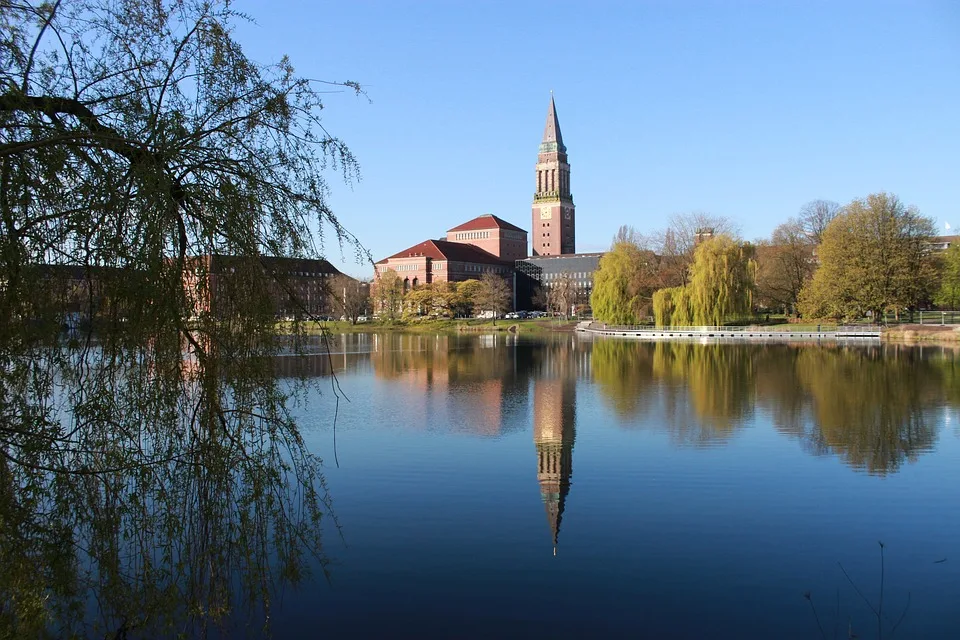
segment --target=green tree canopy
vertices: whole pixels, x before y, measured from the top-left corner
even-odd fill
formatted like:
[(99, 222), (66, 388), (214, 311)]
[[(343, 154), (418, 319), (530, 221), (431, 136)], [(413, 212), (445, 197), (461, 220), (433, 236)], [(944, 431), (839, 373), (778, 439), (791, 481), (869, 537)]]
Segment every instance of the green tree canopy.
[(960, 243), (954, 242), (942, 256), (942, 269), (940, 286), (934, 302), (941, 307), (953, 310), (960, 309)]
[(753, 249), (750, 245), (741, 243), (725, 234), (706, 239), (696, 249), (688, 285), (659, 291), (654, 299), (654, 315), (659, 326), (705, 325), (718, 326), (728, 321), (742, 317), (751, 310), (754, 281), (755, 264), (752, 259)]
[(371, 286), (372, 290), (371, 296), (375, 301), (375, 307), (382, 319), (389, 321), (396, 320), (402, 312), (402, 305), (404, 294), (402, 281), (396, 271), (389, 268), (377, 273), (377, 278)]
[(639, 323), (648, 310), (654, 287), (647, 276), (652, 260), (652, 252), (641, 249), (636, 243), (628, 240), (615, 241), (612, 249), (603, 255), (595, 272), (590, 302), (595, 320), (611, 324), (626, 325)]
[(491, 272), (484, 272), (474, 295), (474, 303), (475, 309), (492, 312), (495, 317), (509, 310), (511, 303), (511, 291), (510, 286), (504, 278)]
[(934, 262), (927, 249), (934, 233), (933, 220), (921, 215), (916, 208), (906, 206), (894, 195), (881, 192), (852, 202), (826, 227), (818, 253), (821, 266), (801, 292), (799, 308), (802, 314), (809, 317), (856, 318), (871, 313), (878, 322), (885, 310), (914, 308), (930, 298), (935, 277)]
[(480, 299), (482, 286), (480, 281), (475, 279), (469, 279), (455, 284), (456, 290), (455, 304), (457, 311), (456, 315), (465, 316), (473, 316), (476, 310), (481, 310), (476, 306), (479, 299)]

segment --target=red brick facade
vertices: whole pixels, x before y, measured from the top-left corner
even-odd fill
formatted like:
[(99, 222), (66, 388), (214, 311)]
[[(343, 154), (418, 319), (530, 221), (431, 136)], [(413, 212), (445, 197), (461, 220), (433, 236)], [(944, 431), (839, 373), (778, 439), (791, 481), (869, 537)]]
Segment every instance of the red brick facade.
[(484, 272), (492, 272), (512, 281), (513, 265), (512, 260), (502, 260), (488, 251), (471, 244), (441, 240), (427, 240), (382, 260), (376, 263), (377, 276), (389, 270), (394, 270), (404, 283), (405, 288), (417, 287), (422, 284), (447, 281), (454, 282), (480, 278)]
[(575, 253), (575, 209), (570, 188), (570, 169), (552, 94), (543, 137), (540, 145), (536, 173), (536, 188), (532, 209), (531, 243), (533, 256), (544, 256)]
[(527, 258), (527, 232), (522, 229), (491, 214), (486, 214), (450, 229), (447, 233), (447, 241), (465, 243), (474, 245), (504, 260), (510, 261), (521, 260)]

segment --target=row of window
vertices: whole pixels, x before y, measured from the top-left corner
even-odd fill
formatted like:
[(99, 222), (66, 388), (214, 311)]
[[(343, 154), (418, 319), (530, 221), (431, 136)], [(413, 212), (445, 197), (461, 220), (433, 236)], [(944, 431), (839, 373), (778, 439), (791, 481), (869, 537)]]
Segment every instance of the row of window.
[(567, 277), (579, 280), (590, 278), (592, 278), (592, 272), (564, 272), (560, 273), (548, 273), (544, 274), (544, 280), (556, 280)]
[(483, 239), (487, 239), (491, 236), (489, 231), (473, 231), (469, 232), (457, 232), (454, 237), (458, 240)]
[(502, 267), (493, 267), (485, 265), (471, 264), (464, 264), (464, 270), (471, 272), (484, 272), (503, 273), (507, 272), (507, 269)]

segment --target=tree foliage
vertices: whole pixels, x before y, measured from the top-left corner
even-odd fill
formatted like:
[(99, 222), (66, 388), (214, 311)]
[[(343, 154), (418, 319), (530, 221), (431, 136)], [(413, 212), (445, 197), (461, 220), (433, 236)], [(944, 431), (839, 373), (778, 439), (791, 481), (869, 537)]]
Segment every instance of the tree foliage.
[(815, 244), (820, 244), (825, 230), (840, 211), (840, 206), (835, 202), (827, 200), (819, 199), (807, 203), (801, 209), (798, 223), (809, 240)]
[[(249, 60), (231, 33), (238, 16), (224, 0), (66, 0), (48, 3), (3, 3), (0, 23), (0, 511), (0, 583), (0, 616), (14, 621), (24, 637), (51, 628), (63, 635), (166, 635), (221, 621), (249, 607), (237, 599), (249, 596), (268, 611), (271, 576), (302, 577), (305, 553), (321, 556), (320, 519), (327, 510), (319, 459), (307, 452), (298, 428), (286, 409), (287, 390), (276, 381), (274, 356), (292, 344), (279, 340), (270, 299), (287, 285), (260, 261), (262, 256), (319, 257), (328, 233), (335, 247), (352, 240), (327, 205), (327, 169), (354, 179), (357, 165), (348, 148), (323, 128), (321, 94), (315, 82), (298, 77), (287, 58), (268, 66)], [(98, 596), (100, 629), (86, 628), (87, 590), (109, 584)], [(212, 273), (202, 255), (236, 255), (229, 273)], [(202, 303), (215, 297), (229, 315), (217, 315)], [(299, 346), (299, 323), (291, 343)]]
[(931, 289), (935, 280), (935, 267), (928, 247), (934, 233), (933, 221), (921, 215), (915, 207), (907, 207), (894, 195), (881, 192), (852, 202), (827, 227), (818, 251), (820, 267), (801, 292), (799, 307), (803, 315), (811, 317), (856, 318), (870, 313), (877, 321), (887, 309), (901, 310), (916, 307), (931, 297)]
[(960, 309), (960, 243), (954, 242), (942, 256), (942, 269), (940, 286), (934, 302), (939, 306), (951, 310)]
[(395, 271), (390, 268), (377, 273), (377, 277), (371, 287), (371, 296), (374, 301), (376, 310), (382, 319), (388, 321), (393, 321), (399, 318), (402, 313), (402, 305), (404, 295), (403, 282)]
[(654, 288), (649, 278), (652, 252), (641, 249), (635, 242), (623, 240), (615, 243), (611, 249), (601, 257), (598, 267), (594, 274), (594, 279), (590, 302), (595, 320), (617, 325), (626, 325), (637, 324), (647, 314)]
[(675, 326), (698, 325), (719, 326), (730, 320), (742, 317), (751, 310), (755, 268), (752, 246), (736, 241), (725, 234), (703, 241), (696, 249), (689, 282), (686, 286), (663, 290), (654, 297), (654, 315), (659, 326)]
[(370, 300), (370, 283), (357, 280), (346, 275), (341, 274), (331, 279), (329, 286), (335, 308), (339, 310), (343, 317), (353, 324), (357, 322), (358, 317), (367, 313)]
[(511, 303), (511, 291), (510, 286), (504, 278), (491, 272), (483, 273), (479, 282), (479, 286), (473, 294), (474, 309), (491, 312), (495, 318), (510, 309)]
[(757, 273), (756, 277), (757, 303), (767, 308), (780, 310), (788, 314), (795, 310), (801, 289), (812, 276), (816, 268), (814, 253), (815, 246), (799, 221), (792, 219), (776, 227), (770, 241), (757, 243), (756, 252)]
[(557, 313), (566, 318), (572, 314), (575, 306), (587, 303), (586, 290), (581, 287), (572, 272), (562, 272), (545, 287), (546, 297), (546, 310)]

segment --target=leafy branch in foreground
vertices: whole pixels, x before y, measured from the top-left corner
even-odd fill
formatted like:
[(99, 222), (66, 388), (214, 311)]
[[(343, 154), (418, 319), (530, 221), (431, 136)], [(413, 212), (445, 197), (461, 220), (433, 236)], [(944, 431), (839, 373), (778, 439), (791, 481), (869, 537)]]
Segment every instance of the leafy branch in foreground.
[[(0, 0), (0, 629), (19, 635), (83, 635), (133, 629), (150, 636), (235, 619), (250, 601), (267, 614), (273, 579), (301, 579), (312, 557), (322, 564), (321, 519), (331, 512), (318, 458), (309, 452), (286, 406), (291, 388), (275, 378), (273, 358), (281, 348), (271, 301), (279, 282), (260, 257), (318, 257), (328, 244), (369, 258), (328, 207), (328, 170), (349, 181), (358, 178), (357, 162), (345, 144), (326, 130), (319, 116), (329, 86), (299, 77), (286, 57), (269, 66), (250, 61), (231, 32), (240, 16), (226, 0), (62, 0), (37, 5)], [(229, 273), (212, 273), (199, 255), (236, 255)], [(87, 619), (88, 589), (98, 598), (97, 620)], [(345, 81), (340, 87), (361, 93), (360, 85)], [(204, 303), (216, 295), (219, 311)]]

